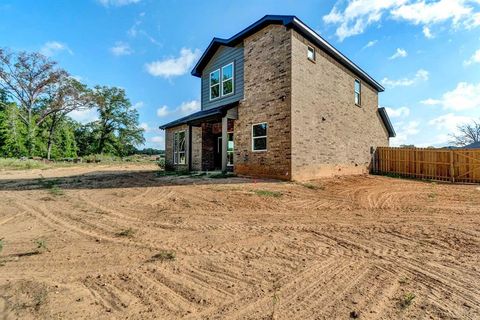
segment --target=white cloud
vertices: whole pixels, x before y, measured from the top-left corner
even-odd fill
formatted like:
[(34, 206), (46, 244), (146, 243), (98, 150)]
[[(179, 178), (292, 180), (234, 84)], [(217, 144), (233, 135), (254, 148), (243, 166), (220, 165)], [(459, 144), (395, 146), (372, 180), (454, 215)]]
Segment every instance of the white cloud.
[(97, 110), (95, 109), (84, 109), (82, 110), (75, 110), (69, 113), (68, 115), (73, 119), (83, 124), (84, 124), (98, 120), (99, 116)]
[(447, 109), (457, 111), (468, 110), (472, 110), (480, 108), (480, 83), (476, 84), (471, 84), (464, 82), (458, 83), (456, 88), (450, 91), (446, 92), (442, 95), (442, 99), (429, 99), (421, 101), (423, 104), (432, 105), (442, 105), (444, 109)]
[(433, 38), (433, 36), (431, 32), (429, 27), (425, 26), (424, 26), (422, 30), (423, 33), (426, 38), (429, 39)]
[(130, 47), (129, 44), (122, 42), (117, 42), (114, 44), (116, 45), (109, 49), (115, 56), (129, 55), (133, 53), (133, 51)]
[(395, 109), (391, 109), (393, 108), (386, 107), (387, 113), (391, 118), (403, 118), (408, 117), (410, 113), (410, 109), (407, 107), (402, 107)]
[(118, 7), (127, 5), (132, 4), (138, 3), (142, 0), (97, 0), (100, 4), (106, 7), (115, 6), (113, 7)]
[(73, 54), (73, 51), (69, 49), (69, 48), (66, 44), (55, 41), (49, 41), (44, 44), (40, 50), (40, 53), (48, 57), (51, 57), (63, 51), (67, 51), (69, 54)]
[(422, 100), (421, 102), (422, 104), (429, 105), (437, 105), (441, 103), (441, 100), (431, 99), (433, 98), (429, 98), (425, 100)]
[(428, 124), (435, 127), (440, 130), (446, 131), (449, 133), (458, 133), (458, 125), (464, 124), (470, 122), (475, 119), (471, 118), (473, 117), (455, 115), (454, 113), (450, 113), (440, 116), (429, 121)]
[(180, 104), (175, 110), (175, 112), (171, 112), (168, 107), (169, 106), (164, 105), (158, 108), (156, 112), (158, 117), (164, 117), (173, 113), (175, 113), (184, 116), (182, 115), (187, 115), (195, 112), (200, 110), (201, 106), (201, 104), (199, 100), (190, 100), (192, 101), (187, 101)]
[(402, 58), (407, 57), (408, 54), (407, 51), (401, 48), (397, 48), (395, 53), (390, 57), (388, 58), (391, 60), (399, 58)]
[(144, 106), (144, 102), (143, 101), (140, 101), (136, 102), (133, 106), (133, 108), (138, 110), (140, 108)]
[(152, 62), (147, 64), (146, 65), (147, 72), (154, 76), (158, 76), (168, 78), (175, 76), (180, 76), (185, 74), (189, 71), (200, 55), (200, 50), (196, 49), (193, 51), (190, 49), (182, 48), (180, 52), (180, 56)]
[(469, 1), (459, 0), (441, 0), (439, 1), (417, 1), (412, 3), (404, 4), (392, 10), (391, 13), (394, 18), (409, 21), (415, 24), (429, 24), (443, 22), (451, 19), (453, 24), (457, 24), (464, 19), (468, 18), (472, 13), (473, 8), (468, 6)]
[[(381, 22), (382, 18), (392, 18), (401, 21), (406, 21), (416, 25), (428, 26), (428, 34), (431, 34), (429, 27), (434, 24), (439, 23), (443, 23), (451, 21), (452, 25), (457, 28), (463, 25), (466, 28), (472, 28), (480, 25), (480, 12), (478, 12), (478, 6), (473, 4), (478, 3), (478, 0), (440, 0), (436, 1), (414, 0), (350, 0), (346, 2), (339, 0), (330, 13), (323, 17), (323, 21), (328, 24), (337, 25), (336, 34), (341, 42), (348, 37), (360, 34), (364, 32), (366, 28), (372, 24)], [(427, 34), (424, 28), (424, 33), (428, 38)]]
[(191, 100), (193, 101), (184, 102), (179, 106), (177, 110), (182, 114), (189, 114), (197, 111), (200, 110), (201, 106), (201, 105), (200, 101), (196, 100)]
[(158, 147), (162, 147), (163, 148), (165, 143), (165, 139), (163, 135), (157, 135), (159, 136), (155, 136), (148, 138), (147, 137), (147, 141), (151, 143), (153, 145)]
[(392, 80), (386, 77), (381, 81), (384, 85), (389, 87), (392, 88), (399, 86), (410, 86), (415, 84), (421, 81), (427, 81), (429, 78), (429, 72), (425, 70), (421, 69), (419, 69), (413, 78), (404, 78), (396, 80)]
[(146, 132), (151, 132), (155, 130), (155, 128), (150, 127), (147, 123), (143, 122), (144, 123), (140, 123), (139, 127), (143, 129), (145, 133)]
[(410, 121), (407, 123), (400, 122), (395, 124), (394, 123), (394, 127), (396, 132), (396, 137), (391, 139), (391, 142), (393, 146), (397, 146), (403, 144), (408, 143), (411, 138), (416, 135), (420, 132), (419, 125), (420, 127), (420, 122), (415, 120), (414, 121)]
[(159, 117), (163, 117), (168, 115), (169, 113), (168, 107), (165, 105), (160, 107), (159, 107), (156, 112), (157, 116)]
[(377, 40), (371, 40), (373, 41), (369, 41), (362, 49), (365, 49), (373, 46), (379, 41)]
[(478, 49), (469, 59), (464, 61), (464, 65), (467, 66), (468, 66), (475, 63), (480, 63), (480, 49)]

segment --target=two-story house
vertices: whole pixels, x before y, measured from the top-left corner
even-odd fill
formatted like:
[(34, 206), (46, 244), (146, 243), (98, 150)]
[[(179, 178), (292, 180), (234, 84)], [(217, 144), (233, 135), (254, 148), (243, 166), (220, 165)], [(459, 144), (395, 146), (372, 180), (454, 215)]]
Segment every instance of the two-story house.
[(378, 146), (388, 146), (390, 138), (396, 135), (384, 108), (378, 108), (378, 93), (385, 90), (381, 85), (295, 16), (268, 15), (253, 24), (229, 39), (214, 38), (192, 71), (192, 75), (201, 78), (201, 110), (160, 127), (166, 131), (166, 168), (172, 170), (229, 170), (242, 175), (270, 177), (291, 180), (304, 180), (340, 174), (352, 174), (368, 172), (373, 150)]

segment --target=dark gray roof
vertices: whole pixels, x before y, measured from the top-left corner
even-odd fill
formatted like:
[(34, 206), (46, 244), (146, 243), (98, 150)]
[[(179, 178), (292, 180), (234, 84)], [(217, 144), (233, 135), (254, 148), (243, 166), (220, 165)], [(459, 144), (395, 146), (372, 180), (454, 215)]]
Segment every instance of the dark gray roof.
[(472, 143), (461, 148), (464, 149), (480, 149), (480, 142), (475, 142), (473, 143)]
[(224, 116), (227, 110), (237, 105), (238, 105), (238, 101), (233, 103), (224, 105), (206, 110), (202, 110), (181, 118), (165, 124), (158, 127), (163, 130), (173, 127), (185, 124), (190, 124), (192, 125), (212, 119), (218, 118)]
[(228, 39), (214, 38), (213, 39), (195, 66), (191, 73), (195, 76), (200, 77), (204, 68), (217, 50), (221, 45), (230, 46), (234, 46), (239, 43), (252, 34), (271, 24), (280, 24), (294, 29), (303, 36), (322, 49), (340, 63), (350, 70), (360, 78), (375, 88), (378, 92), (383, 92), (385, 88), (344, 55), (299, 19), (295, 16), (289, 15), (267, 15), (262, 18), (245, 29)]
[(378, 110), (380, 116), (388, 132), (390, 138), (395, 137), (396, 135), (395, 131), (392, 124), (391, 123), (385, 108), (383, 107), (379, 107)]

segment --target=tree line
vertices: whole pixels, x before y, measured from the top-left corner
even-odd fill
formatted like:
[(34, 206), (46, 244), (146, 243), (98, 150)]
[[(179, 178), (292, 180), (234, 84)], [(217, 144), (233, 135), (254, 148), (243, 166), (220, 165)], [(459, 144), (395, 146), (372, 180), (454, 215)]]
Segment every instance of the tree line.
[[(137, 110), (133, 107), (124, 90), (116, 87), (100, 86), (89, 87), (73, 77), (65, 70), (59, 67), (58, 63), (37, 52), (17, 52), (0, 48), (0, 157), (43, 157), (49, 159), (69, 158), (97, 154), (109, 154), (117, 156), (125, 156), (137, 152), (136, 147), (144, 143), (143, 130), (139, 125), (139, 115)], [(99, 119), (83, 125), (70, 117), (71, 112), (95, 109)]]

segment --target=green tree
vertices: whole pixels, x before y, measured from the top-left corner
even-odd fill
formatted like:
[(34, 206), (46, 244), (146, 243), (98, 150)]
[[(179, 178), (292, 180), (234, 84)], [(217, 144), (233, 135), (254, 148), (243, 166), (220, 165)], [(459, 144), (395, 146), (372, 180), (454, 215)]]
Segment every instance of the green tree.
[(17, 104), (19, 109), (18, 116), (25, 125), (27, 130), (25, 139), (28, 153), (31, 157), (34, 153), (37, 134), (36, 130), (40, 125), (54, 110), (49, 107), (45, 108), (41, 101), (46, 99), (47, 92), (63, 78), (68, 76), (67, 72), (56, 67), (56, 62), (50, 60), (44, 56), (35, 52), (31, 53), (23, 52), (16, 53), (5, 49), (0, 49), (0, 88), (8, 93), (14, 100)]
[(27, 153), (25, 138), (27, 130), (25, 125), (21, 120), (18, 113), (18, 108), (15, 103), (2, 101), (2, 105), (0, 108), (0, 156), (5, 157), (20, 157), (26, 155)]
[(106, 153), (110, 153), (122, 156), (133, 152), (136, 146), (144, 143), (143, 129), (139, 127), (139, 118), (138, 111), (132, 107), (131, 103), (127, 97), (124, 90), (116, 87), (96, 86), (93, 93), (95, 102), (99, 115), (99, 119), (96, 123), (96, 127), (91, 131), (98, 136), (96, 147), (96, 153), (101, 154)]
[(46, 139), (46, 151), (47, 159), (51, 159), (52, 148), (56, 140), (55, 136), (57, 128), (63, 124), (63, 130), (70, 129), (73, 137), (74, 136), (73, 132), (74, 130), (72, 126), (65, 126), (69, 121), (65, 122), (66, 116), (71, 112), (75, 110), (85, 109), (93, 107), (93, 101), (91, 91), (83, 84), (71, 77), (63, 77), (56, 83), (50, 86), (46, 97), (43, 101), (45, 109), (51, 110), (47, 118), (48, 125), (46, 128), (47, 132)]

